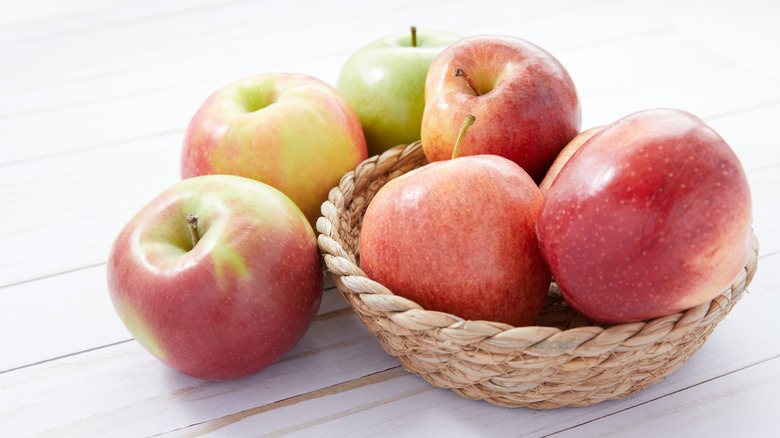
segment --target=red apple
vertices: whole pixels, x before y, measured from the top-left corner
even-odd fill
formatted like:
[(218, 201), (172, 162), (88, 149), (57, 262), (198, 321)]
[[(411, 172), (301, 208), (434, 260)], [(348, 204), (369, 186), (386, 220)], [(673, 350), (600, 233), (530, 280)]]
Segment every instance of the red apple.
[(552, 55), (528, 41), (508, 36), (483, 35), (465, 38), (445, 48), (433, 62), (426, 77), (425, 92), (425, 105), (421, 130), (422, 145), (426, 156), (430, 162), (450, 159), (459, 125), (467, 113), (473, 114), (477, 120), (464, 141), (460, 155), (493, 154), (505, 157), (520, 165), (538, 183), (562, 148), (580, 131), (581, 111), (575, 87), (566, 69)]
[(573, 138), (561, 151), (555, 159), (539, 185), (539, 188), (544, 196), (547, 192), (562, 168), (569, 160), (574, 153), (589, 139), (603, 128), (603, 126), (597, 126), (584, 131)]
[(380, 189), (369, 205), (364, 217), (360, 240), (361, 267), (370, 278), (386, 286), (394, 293), (412, 300), (429, 310), (443, 311), (465, 319), (497, 321), (518, 326), (532, 324), (544, 305), (551, 278), (549, 271), (540, 255), (534, 226), (542, 201), (542, 196), (532, 179), (516, 164), (500, 156), (483, 155), (457, 158), (429, 164), (392, 180)]
[(323, 287), (322, 268), (314, 233), (308, 221), (295, 204), (279, 191), (267, 185), (247, 178), (213, 174), (184, 180), (167, 189), (139, 211), (118, 234), (111, 249), (107, 267), (108, 289), (115, 308), (124, 324), (141, 345), (164, 363), (185, 374), (204, 379), (235, 379), (257, 373), (275, 362), (297, 343), (312, 322), (321, 301)]
[(290, 73), (270, 73), (244, 78), (214, 92), (195, 113), (186, 131), (181, 158), (181, 170), (182, 178), (211, 174), (226, 174), (242, 176), (258, 180), (279, 189), (298, 205), (313, 225), (320, 215), (320, 206), (327, 199), (328, 191), (338, 183), (342, 175), (367, 158), (367, 148), (360, 120), (341, 93), (329, 85), (309, 75)]
[(696, 116), (679, 110), (657, 109), (634, 113), (609, 125), (585, 143), (563, 168), (547, 194), (537, 225), (541, 250), (566, 300), (575, 310), (593, 319), (610, 323), (620, 323), (643, 320), (681, 311), (712, 299), (730, 285), (747, 261), (752, 241), (751, 195), (745, 173), (738, 159), (725, 141)]

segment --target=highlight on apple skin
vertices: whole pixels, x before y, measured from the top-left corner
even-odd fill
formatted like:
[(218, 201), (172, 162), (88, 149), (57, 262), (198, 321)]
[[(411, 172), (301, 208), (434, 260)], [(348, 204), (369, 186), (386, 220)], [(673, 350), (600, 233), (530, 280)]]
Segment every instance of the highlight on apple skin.
[(583, 131), (575, 136), (559, 153), (547, 171), (539, 186), (540, 191), (545, 195), (557, 177), (563, 167), (580, 147), (604, 127), (602, 126), (595, 126)]
[(594, 320), (610, 323), (633, 322), (675, 313), (711, 300), (732, 283), (747, 261), (752, 244), (752, 211), (750, 191), (744, 169), (727, 143), (698, 117), (677, 109), (651, 109), (629, 115), (607, 126), (584, 144), (563, 167), (547, 193), (537, 224), (541, 250), (567, 302), (578, 312)]
[(189, 376), (213, 380), (237, 379), (260, 372), (278, 360), (298, 342), (312, 323), (321, 302), (323, 290), (322, 264), (312, 228), (300, 209), (280, 191), (254, 180), (229, 175), (206, 175), (180, 181), (161, 193), (140, 210), (120, 231), (111, 247), (107, 267), (108, 292), (120, 319), (141, 345), (165, 364)]

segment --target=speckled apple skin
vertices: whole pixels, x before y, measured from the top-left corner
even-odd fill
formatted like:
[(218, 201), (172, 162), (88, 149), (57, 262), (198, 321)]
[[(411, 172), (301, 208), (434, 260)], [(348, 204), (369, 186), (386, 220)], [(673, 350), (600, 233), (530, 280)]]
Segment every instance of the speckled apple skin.
[(576, 136), (563, 148), (555, 159), (545, 175), (538, 187), (544, 196), (557, 177), (561, 170), (576, 151), (585, 143), (605, 126), (596, 126), (588, 129), (580, 133)]
[(547, 194), (537, 225), (541, 249), (566, 300), (575, 310), (595, 320), (611, 323), (622, 323), (643, 320), (681, 311), (712, 299), (730, 285), (747, 261), (752, 242), (751, 196), (747, 179), (740, 162), (726, 142), (700, 119), (687, 112), (671, 109), (652, 109), (631, 114), (604, 128), (583, 145), (562, 169)]
[(368, 206), (363, 222), (360, 240), (361, 267), (369, 277), (388, 287), (395, 294), (411, 299), (426, 309), (447, 312), (465, 319), (502, 322), (517, 326), (531, 324), (542, 309), (551, 279), (550, 273), (540, 255), (534, 226), (542, 201), (541, 194), (531, 178), (516, 164), (502, 157), (483, 155), (432, 163), (394, 179), (382, 187)]
[[(525, 40), (509, 36), (479, 35), (462, 39), (446, 48), (432, 63), (426, 78), (425, 91), (425, 106), (421, 129), (422, 144), (427, 160), (434, 161), (450, 159), (457, 136), (466, 114), (470, 113), (476, 118), (461, 146), (459, 156), (486, 154), (500, 155), (520, 165), (538, 184), (559, 152), (579, 132), (581, 123), (581, 109), (575, 85), (565, 67), (547, 51)], [(473, 79), (481, 94), (477, 94), (463, 77), (454, 75), (459, 66)]]

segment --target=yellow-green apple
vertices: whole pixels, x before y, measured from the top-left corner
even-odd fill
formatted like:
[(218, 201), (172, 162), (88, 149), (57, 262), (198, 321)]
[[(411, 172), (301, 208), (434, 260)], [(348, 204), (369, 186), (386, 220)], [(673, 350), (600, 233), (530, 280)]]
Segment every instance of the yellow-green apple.
[(251, 178), (268, 184), (280, 190), (297, 204), (313, 225), (320, 214), (320, 207), (332, 187), (337, 185), (342, 175), (367, 158), (366, 144), (359, 119), (342, 95), (335, 88), (309, 75), (292, 73), (269, 73), (249, 77), (235, 82), (211, 94), (193, 116), (186, 131), (181, 158), (181, 174), (183, 178), (212, 174), (229, 174)]
[(401, 144), (407, 144), (419, 140), (424, 103), (424, 88), (426, 75), (433, 60), (445, 47), (460, 39), (462, 35), (441, 31), (417, 31), (413, 26), (410, 32), (402, 32), (384, 37), (361, 48), (348, 59), (339, 76), (337, 86), (357, 113), (363, 127), (370, 156), (380, 154), (391, 147)]
[(300, 209), (286, 196), (272, 187), (248, 178), (226, 175), (207, 175), (180, 181), (161, 193), (140, 210), (120, 231), (111, 248), (107, 268), (108, 289), (114, 306), (124, 324), (141, 345), (164, 363), (184, 374), (203, 379), (235, 379), (255, 374), (275, 362), (297, 343), (311, 324), (321, 302), (323, 287), (322, 268), (313, 230)]
[(367, 208), (363, 221), (360, 239), (360, 266), (370, 278), (386, 286), (395, 294), (413, 300), (428, 310), (443, 311), (465, 319), (494, 321), (519, 326), (532, 324), (543, 307), (551, 279), (551, 274), (540, 254), (535, 229), (536, 220), (543, 198), (537, 186), (527, 173), (510, 160), (494, 155), (464, 156), (431, 163), (391, 180), (379, 190)]
[(549, 53), (528, 41), (510, 36), (490, 35), (478, 35), (464, 38), (444, 49), (433, 62), (426, 77), (425, 92), (425, 106), (421, 129), (421, 138), (425, 154), (430, 162), (450, 159), (457, 129), (466, 113), (472, 113), (477, 119), (462, 146), (461, 156), (480, 154), (495, 154), (510, 159), (525, 169), (538, 184), (561, 149), (579, 132), (581, 121), (581, 109), (574, 83), (563, 65)]
[(602, 126), (597, 126), (588, 129), (576, 135), (558, 154), (539, 185), (539, 188), (543, 195), (545, 195), (562, 168), (576, 151), (588, 140), (604, 127)]
[(727, 288), (746, 264), (752, 241), (751, 195), (745, 173), (738, 159), (727, 143), (698, 117), (678, 109), (652, 109), (631, 114), (607, 126), (584, 144), (562, 169), (547, 194), (537, 225), (541, 250), (567, 302), (580, 313), (595, 320), (611, 323), (638, 321), (674, 313), (707, 302)]

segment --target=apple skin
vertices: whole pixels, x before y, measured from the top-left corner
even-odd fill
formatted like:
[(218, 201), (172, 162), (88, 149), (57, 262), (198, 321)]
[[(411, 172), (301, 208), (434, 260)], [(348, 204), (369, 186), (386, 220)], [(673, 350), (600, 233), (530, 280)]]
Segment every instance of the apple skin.
[(529, 175), (513, 162), (499, 156), (481, 155), (431, 163), (390, 181), (379, 190), (369, 205), (364, 217), (360, 239), (360, 266), (370, 278), (386, 286), (395, 294), (413, 300), (425, 309), (446, 312), (465, 319), (494, 321), (519, 326), (532, 324), (543, 307), (551, 280), (551, 275), (540, 254), (534, 225), (543, 197)]
[[(108, 291), (119, 317), (139, 343), (162, 362), (184, 374), (202, 379), (221, 380), (242, 378), (259, 372), (278, 360), (298, 342), (313, 321), (322, 299), (323, 287), (322, 265), (312, 227), (297, 206), (279, 191), (265, 184), (247, 178), (225, 175), (209, 175), (184, 180), (162, 192), (136, 214), (119, 233), (111, 248), (107, 268)], [(186, 215), (197, 215), (200, 240), (193, 246)]]
[(311, 76), (293, 73), (269, 73), (245, 78), (214, 92), (194, 114), (186, 131), (181, 154), (181, 178), (212, 174), (228, 174), (251, 178), (268, 184), (280, 190), (296, 203), (312, 224), (316, 223), (322, 202), (326, 201), (329, 190), (337, 184), (343, 174), (353, 169), (368, 156), (364, 137), (358, 117), (341, 94), (333, 87)]
[(409, 144), (420, 139), (422, 117), (425, 105), (424, 96), (425, 79), (429, 68), (434, 59), (443, 49), (461, 38), (458, 34), (440, 31), (421, 31), (416, 33), (417, 46), (411, 46), (411, 32), (402, 32), (387, 36), (371, 43), (358, 50), (348, 59), (339, 75), (337, 86), (358, 115), (365, 134), (369, 155), (377, 155), (392, 147), (402, 144)]
[[(575, 86), (563, 65), (549, 53), (527, 41), (509, 36), (479, 35), (464, 38), (443, 50), (430, 66), (425, 85), (425, 107), (421, 130), (421, 138), (425, 154), (430, 162), (450, 159), (460, 126), (466, 113), (473, 114), (477, 120), (471, 128), (461, 147), (459, 155), (494, 154), (510, 159), (525, 169), (538, 185), (559, 152), (580, 131), (581, 109)], [(458, 76), (454, 73), (459, 66), (468, 74), (479, 92), (478, 94), (463, 76)]]
[(711, 300), (732, 283), (747, 261), (752, 242), (752, 216), (751, 197), (747, 179), (740, 162), (726, 142), (700, 119), (689, 113), (674, 109), (652, 109), (631, 114), (609, 125), (586, 142), (561, 170), (547, 194), (537, 225), (541, 250), (567, 302), (578, 312), (594, 320), (610, 323), (623, 323), (644, 320), (678, 312)]
[(597, 126), (588, 129), (576, 135), (558, 154), (539, 185), (539, 188), (544, 196), (547, 192), (562, 168), (569, 160), (574, 153), (588, 140), (594, 135), (601, 130), (605, 126)]

